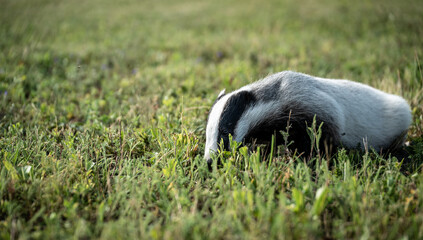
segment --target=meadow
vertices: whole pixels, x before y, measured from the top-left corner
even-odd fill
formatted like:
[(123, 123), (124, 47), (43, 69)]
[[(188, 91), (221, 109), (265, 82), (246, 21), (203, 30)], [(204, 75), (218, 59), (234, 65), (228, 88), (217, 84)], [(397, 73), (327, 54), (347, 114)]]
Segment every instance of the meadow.
[[(423, 2), (418, 0), (362, 0), (282, 1), (228, 0), (205, 1), (181, 0), (89, 0), (0, 0), (0, 239), (359, 239), (423, 239), (423, 122)], [(221, 155), (222, 165), (210, 171), (203, 159), (207, 113), (221, 89), (230, 91), (271, 74), (284, 70), (292, 70), (323, 77), (348, 79), (368, 84), (384, 91), (403, 96), (410, 104), (413, 116), (407, 140), (413, 143), (409, 148), (413, 160), (408, 165), (396, 158), (369, 150), (362, 152), (340, 149), (330, 158), (315, 155), (308, 163), (300, 156), (288, 154), (279, 146), (267, 160), (257, 151), (249, 155), (244, 147)]]

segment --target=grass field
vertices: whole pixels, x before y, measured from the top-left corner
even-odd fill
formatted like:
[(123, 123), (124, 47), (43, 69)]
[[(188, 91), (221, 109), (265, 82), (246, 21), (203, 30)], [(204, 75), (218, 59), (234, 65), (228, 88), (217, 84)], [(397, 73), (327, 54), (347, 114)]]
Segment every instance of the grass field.
[[(420, 167), (423, 157), (423, 2), (418, 0), (339, 1), (335, 0), (273, 1), (236, 0), (224, 1), (163, 0), (157, 1), (101, 0), (0, 0), (0, 239), (61, 239), (65, 238), (86, 239), (270, 239), (423, 239), (423, 173)], [(313, 158), (310, 164), (305, 164), (302, 158), (281, 154), (265, 162), (257, 151), (249, 156), (242, 147), (239, 152), (226, 152), (222, 167), (209, 171), (203, 159), (207, 113), (219, 91), (225, 88), (230, 91), (273, 73), (289, 69), (323, 77), (352, 79), (404, 97), (412, 106), (413, 120), (408, 139), (413, 142), (413, 157), (416, 163), (406, 168), (397, 159), (371, 152), (350, 152), (342, 149), (330, 159)]]

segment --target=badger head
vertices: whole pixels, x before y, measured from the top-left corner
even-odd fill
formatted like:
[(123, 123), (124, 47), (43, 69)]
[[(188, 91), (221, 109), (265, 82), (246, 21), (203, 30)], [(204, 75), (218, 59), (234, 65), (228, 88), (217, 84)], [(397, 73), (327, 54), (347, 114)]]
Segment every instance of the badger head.
[(250, 108), (256, 101), (254, 94), (249, 91), (243, 90), (239, 90), (225, 95), (225, 90), (220, 92), (220, 93), (210, 111), (207, 124), (206, 133), (206, 144), (204, 158), (210, 166), (211, 162), (211, 154), (218, 151), (220, 142), (223, 141), (223, 146), (225, 150), (229, 150), (230, 145), (229, 140), (229, 135), (232, 135), (235, 140), (242, 140), (242, 134), (238, 134), (237, 127), (239, 128), (238, 123), (240, 119), (248, 108)]
[[(307, 157), (309, 155), (311, 142), (307, 132), (307, 123), (312, 123), (315, 116), (313, 112), (303, 107), (294, 101), (286, 103), (275, 94), (270, 97), (259, 92), (257, 88), (247, 86), (231, 93), (226, 94), (223, 90), (217, 98), (210, 111), (206, 129), (206, 141), (204, 157), (210, 167), (212, 163), (211, 155), (219, 150), (220, 144), (223, 141), (223, 150), (230, 150), (229, 134), (233, 136), (233, 140), (246, 144), (263, 144), (268, 146), (272, 141), (272, 137), (275, 136), (275, 145), (283, 144), (285, 140), (280, 132), (286, 130), (289, 124), (289, 137), (288, 141), (293, 150), (298, 150), (298, 152), (305, 152)], [(325, 124), (322, 128), (323, 134), (321, 139), (334, 139), (333, 143), (337, 143), (336, 135), (337, 128), (331, 124)], [(316, 123), (319, 127), (323, 120), (317, 118)], [(269, 89), (265, 88), (268, 94)]]

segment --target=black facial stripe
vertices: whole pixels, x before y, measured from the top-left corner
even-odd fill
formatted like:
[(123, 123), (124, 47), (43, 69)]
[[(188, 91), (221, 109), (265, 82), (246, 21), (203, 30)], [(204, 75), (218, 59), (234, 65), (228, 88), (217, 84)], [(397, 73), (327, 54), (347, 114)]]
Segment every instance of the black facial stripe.
[(223, 111), (219, 120), (218, 131), (217, 142), (219, 145), (222, 138), (223, 140), (225, 150), (229, 150), (229, 134), (234, 135), (235, 128), (237, 123), (246, 109), (253, 105), (256, 101), (256, 97), (253, 93), (246, 91), (241, 91), (231, 96), (226, 103)]

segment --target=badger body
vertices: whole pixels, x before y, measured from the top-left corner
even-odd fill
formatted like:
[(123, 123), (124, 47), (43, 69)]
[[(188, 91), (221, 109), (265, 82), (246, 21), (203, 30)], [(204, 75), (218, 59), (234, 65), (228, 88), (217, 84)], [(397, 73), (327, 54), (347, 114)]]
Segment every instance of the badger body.
[(318, 124), (322, 123), (323, 141), (337, 147), (341, 146), (349, 149), (370, 147), (378, 151), (386, 150), (395, 143), (403, 142), (411, 121), (411, 112), (408, 103), (401, 97), (386, 93), (366, 85), (348, 80), (338, 80), (321, 78), (290, 71), (284, 71), (267, 77), (227, 94), (222, 90), (211, 109), (209, 114), (206, 131), (206, 143), (204, 159), (209, 160), (212, 152), (216, 152), (222, 139), (225, 149), (229, 149), (229, 134), (236, 142), (265, 144), (271, 141), (272, 135), (276, 135), (276, 143), (280, 145), (282, 138), (280, 131), (286, 131), (288, 123), (290, 127), (288, 132), (292, 143), (291, 148), (304, 152), (310, 151), (310, 139), (307, 133), (307, 126), (311, 126), (314, 116)]

